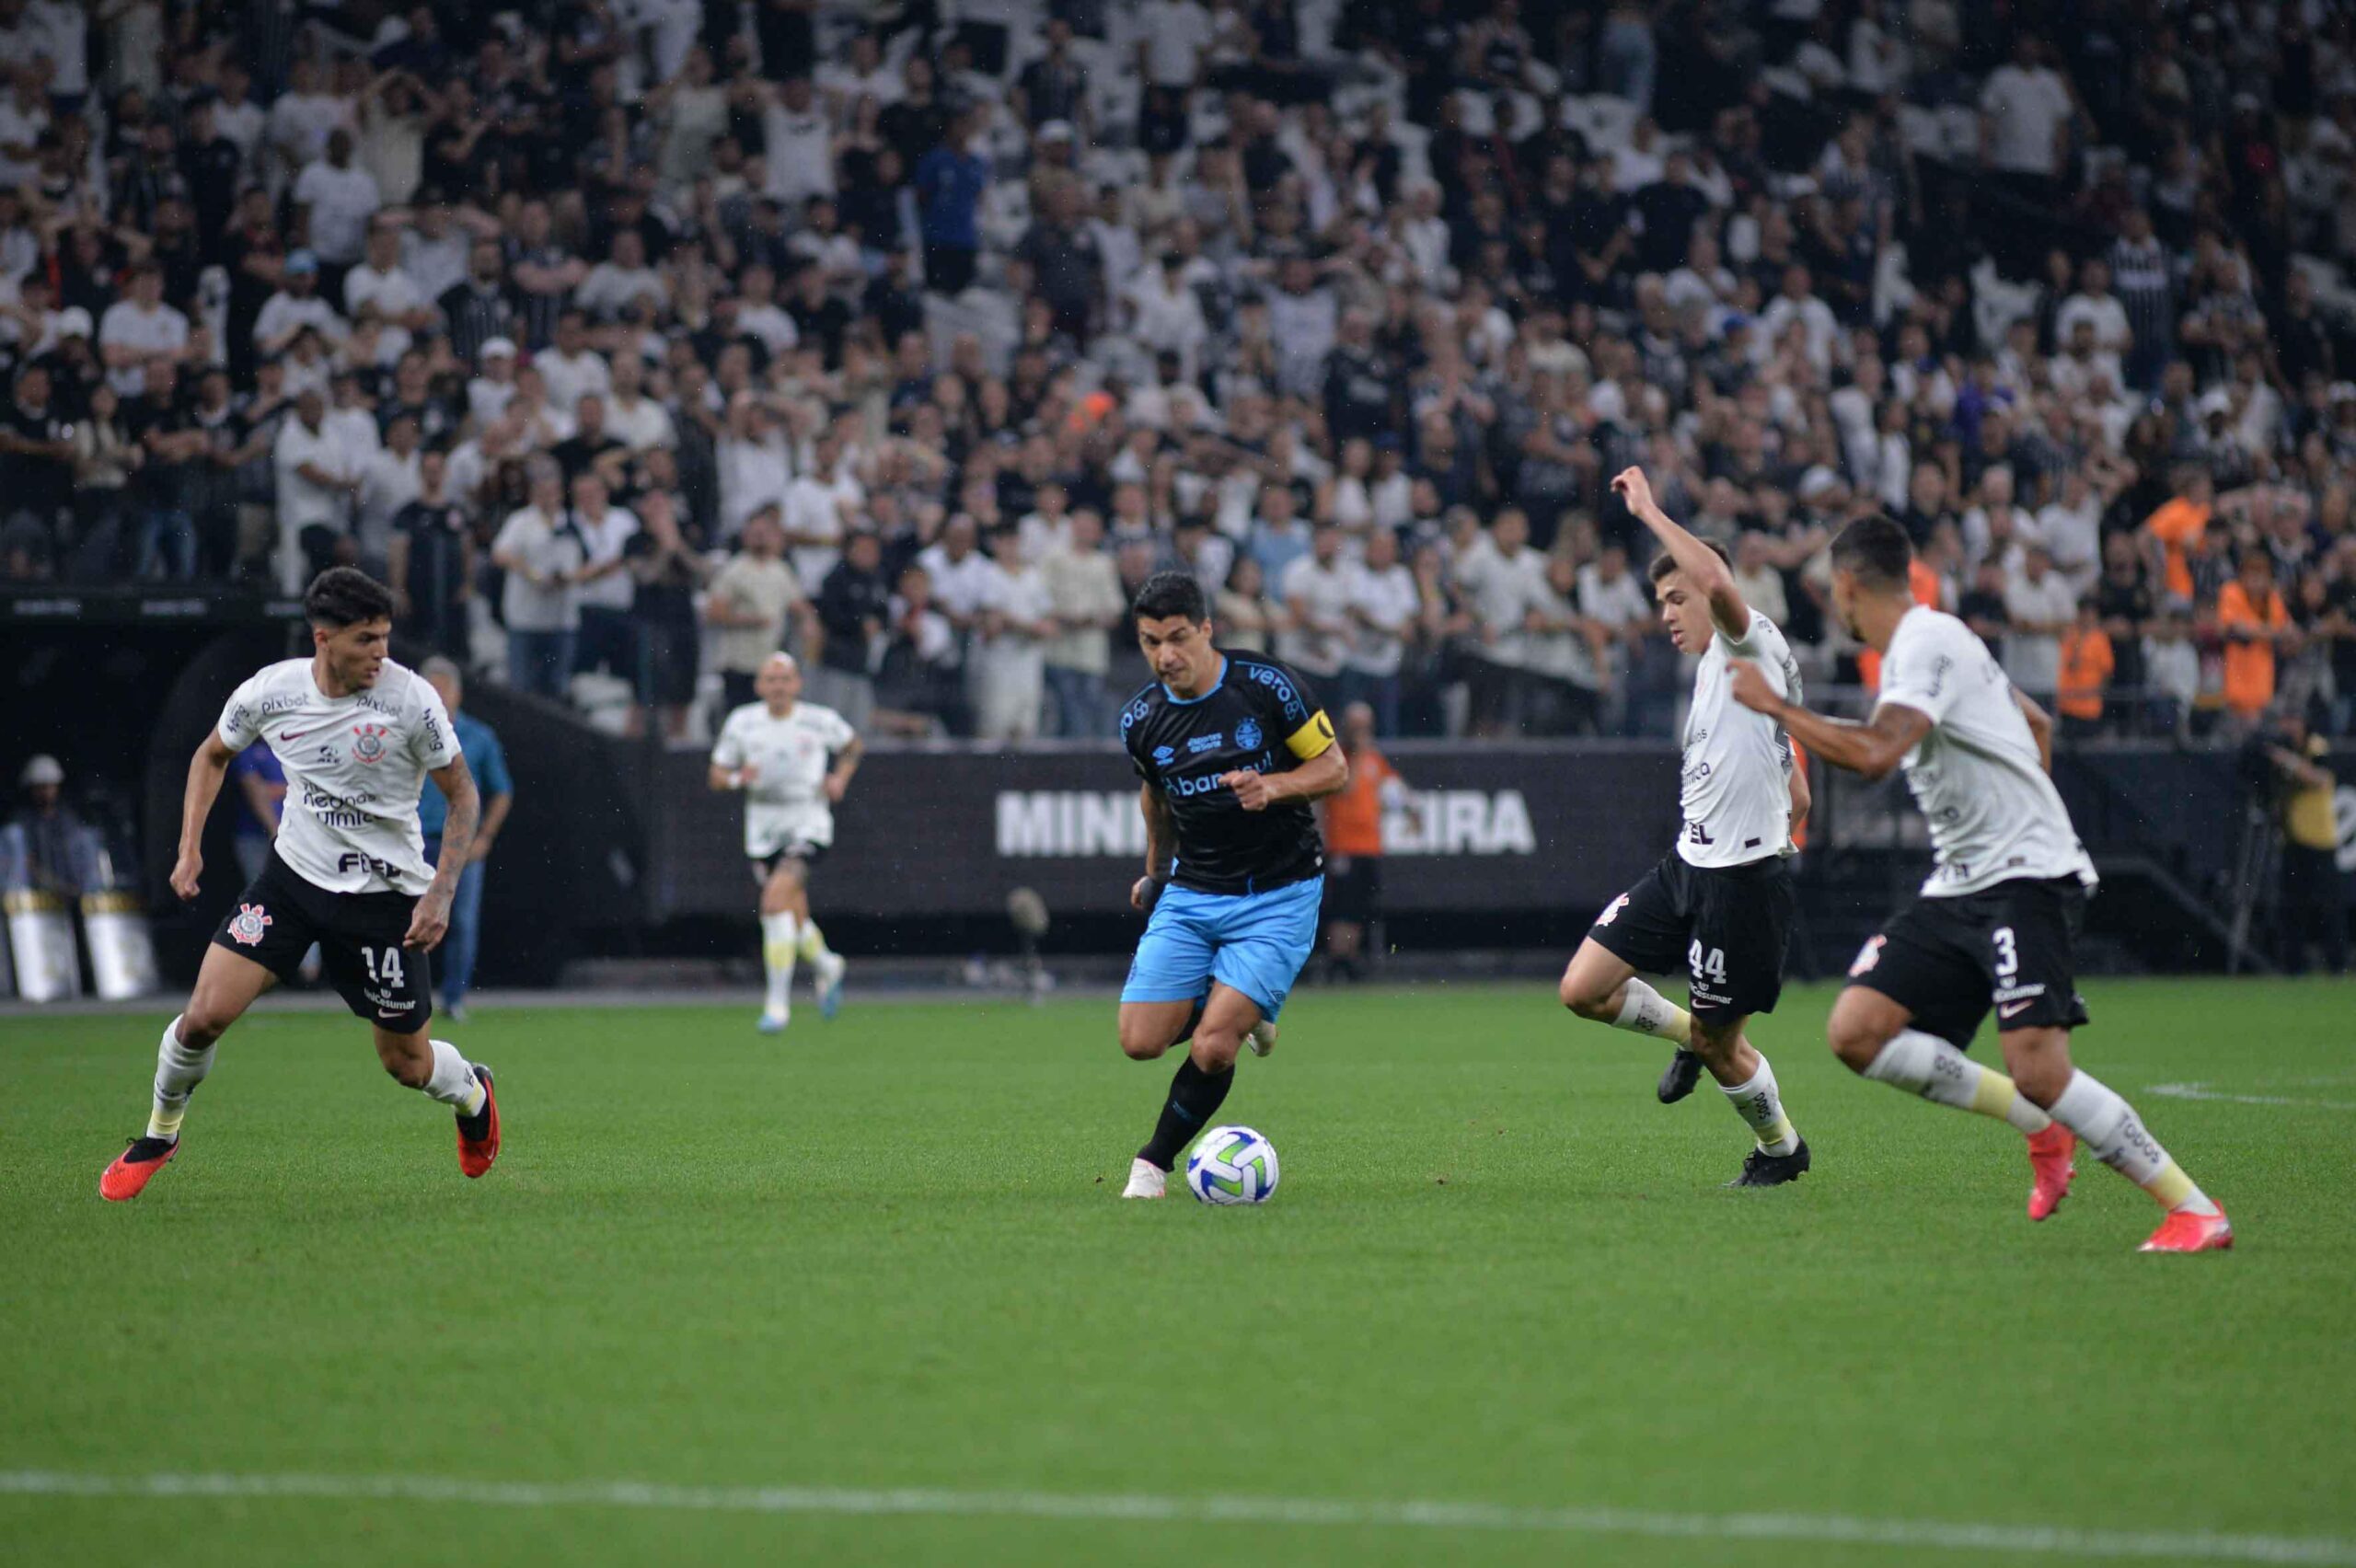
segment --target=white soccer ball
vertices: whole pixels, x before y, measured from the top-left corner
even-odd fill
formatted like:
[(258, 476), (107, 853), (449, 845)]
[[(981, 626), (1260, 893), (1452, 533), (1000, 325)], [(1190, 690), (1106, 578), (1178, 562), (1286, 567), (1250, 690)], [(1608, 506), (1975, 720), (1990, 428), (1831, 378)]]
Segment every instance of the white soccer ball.
[(1214, 1127), (1202, 1136), (1186, 1161), (1186, 1186), (1199, 1201), (1216, 1205), (1261, 1204), (1274, 1193), (1279, 1180), (1278, 1158), (1272, 1145), (1258, 1131), (1237, 1124)]

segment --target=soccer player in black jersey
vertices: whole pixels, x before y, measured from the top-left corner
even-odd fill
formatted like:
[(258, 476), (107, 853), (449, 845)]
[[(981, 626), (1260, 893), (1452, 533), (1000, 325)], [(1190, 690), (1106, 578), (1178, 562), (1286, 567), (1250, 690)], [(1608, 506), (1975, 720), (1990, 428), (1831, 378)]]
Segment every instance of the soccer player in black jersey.
[(1132, 905), (1150, 916), (1120, 1000), (1119, 1040), (1127, 1056), (1149, 1061), (1190, 1040), (1150, 1139), (1135, 1158), (1124, 1198), (1160, 1198), (1180, 1152), (1215, 1116), (1231, 1086), (1238, 1052), (1246, 1044), (1264, 1056), (1275, 1042), (1275, 1019), (1314, 944), (1323, 882), (1323, 848), (1310, 801), (1342, 790), (1349, 770), (1330, 721), (1302, 676), (1276, 660), (1218, 650), (1199, 582), (1188, 572), (1162, 571), (1145, 582), (1131, 606), (1135, 634), (1158, 678), (1129, 699), (1120, 718), (1124, 744), (1143, 783), (1139, 799), (1147, 827), (1147, 870), (1132, 889)]

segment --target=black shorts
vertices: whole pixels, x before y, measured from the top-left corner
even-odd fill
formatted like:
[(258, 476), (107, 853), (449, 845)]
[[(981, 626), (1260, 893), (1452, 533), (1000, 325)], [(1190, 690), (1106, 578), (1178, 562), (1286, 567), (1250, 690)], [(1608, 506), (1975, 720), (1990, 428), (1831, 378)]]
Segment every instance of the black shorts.
[(1588, 932), (1588, 938), (1643, 974), (1686, 973), (1692, 1014), (1705, 1022), (1725, 1023), (1746, 1014), (1773, 1012), (1779, 997), (1795, 899), (1788, 868), (1779, 855), (1725, 869), (1694, 867), (1672, 851), (1631, 889), (1607, 906)]
[[(1324, 913), (1326, 919), (1362, 925), (1369, 923), (1378, 917), (1380, 899), (1381, 859), (1380, 856), (1335, 856), (1329, 853)], [(1336, 864), (1346, 864), (1346, 870), (1335, 871)]]
[(2073, 1029), (2089, 1021), (2085, 1007), (2074, 986), (2073, 949), (2089, 895), (2074, 877), (2014, 880), (1967, 895), (1920, 898), (1864, 945), (1849, 971), (1849, 984), (1877, 991), (1909, 1009), (1916, 1027), (1964, 1048), (1992, 1008), (1998, 1012), (1998, 1031), (2050, 1027)]
[(349, 894), (320, 889), (286, 866), (274, 851), (214, 935), (213, 943), (259, 963), (283, 981), (294, 978), (306, 951), (316, 942), (321, 950), (324, 972), (353, 1014), (393, 1034), (411, 1034), (424, 1030), (432, 1014), (429, 955), (403, 949), (417, 899), (393, 891)]
[(813, 844), (801, 840), (792, 840), (766, 857), (748, 857), (748, 865), (756, 882), (765, 884), (784, 861), (800, 860), (806, 880), (826, 855), (829, 846)]

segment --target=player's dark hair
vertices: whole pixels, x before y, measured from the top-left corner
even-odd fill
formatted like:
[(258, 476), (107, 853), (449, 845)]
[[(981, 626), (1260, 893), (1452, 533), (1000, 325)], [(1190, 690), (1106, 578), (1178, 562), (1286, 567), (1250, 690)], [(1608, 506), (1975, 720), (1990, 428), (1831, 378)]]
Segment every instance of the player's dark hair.
[(1831, 565), (1836, 570), (1848, 570), (1870, 586), (1890, 591), (1907, 586), (1912, 553), (1911, 539), (1901, 525), (1887, 516), (1877, 513), (1853, 520), (1834, 539), (1831, 547)]
[(321, 572), (313, 580), (304, 598), (306, 618), (315, 625), (340, 628), (393, 616), (394, 601), (390, 590), (356, 568), (340, 565)]
[[(1650, 583), (1657, 585), (1668, 576), (1680, 569), (1674, 556), (1666, 549), (1657, 554), (1650, 563), (1647, 575)], [(1732, 563), (1730, 554), (1724, 546), (1714, 540), (1704, 539), (1700, 541), (1731, 569)]]
[(1191, 623), (1199, 624), (1209, 620), (1207, 601), (1198, 580), (1190, 572), (1173, 570), (1156, 572), (1142, 584), (1131, 605), (1131, 621), (1182, 617)]

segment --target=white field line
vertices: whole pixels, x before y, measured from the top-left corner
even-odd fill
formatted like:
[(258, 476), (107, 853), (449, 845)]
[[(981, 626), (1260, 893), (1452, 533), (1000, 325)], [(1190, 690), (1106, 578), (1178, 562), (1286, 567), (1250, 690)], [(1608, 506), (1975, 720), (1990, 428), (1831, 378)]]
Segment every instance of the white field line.
[(2104, 1558), (2356, 1566), (2356, 1541), (2332, 1539), (1809, 1515), (1660, 1513), (1607, 1508), (1539, 1508), (1473, 1503), (1139, 1494), (1076, 1494), (1022, 1491), (697, 1486), (630, 1482), (502, 1482), (431, 1476), (195, 1473), (126, 1475), (47, 1470), (0, 1471), (0, 1496), (159, 1499), (277, 1499), (456, 1505), (527, 1509), (631, 1508), (699, 1513), (843, 1516), (1013, 1517), (1051, 1521), (1199, 1522), (1345, 1528), (1397, 1528), (1846, 1545), (2005, 1553), (2067, 1559)]
[(2356, 1103), (2301, 1097), (2237, 1094), (2211, 1090), (2205, 1083), (2171, 1083), (2151, 1085), (2145, 1092), (2163, 1097), (2193, 1101), (2282, 1107), (2300, 1107), (2342, 1111), (2356, 1110)]

